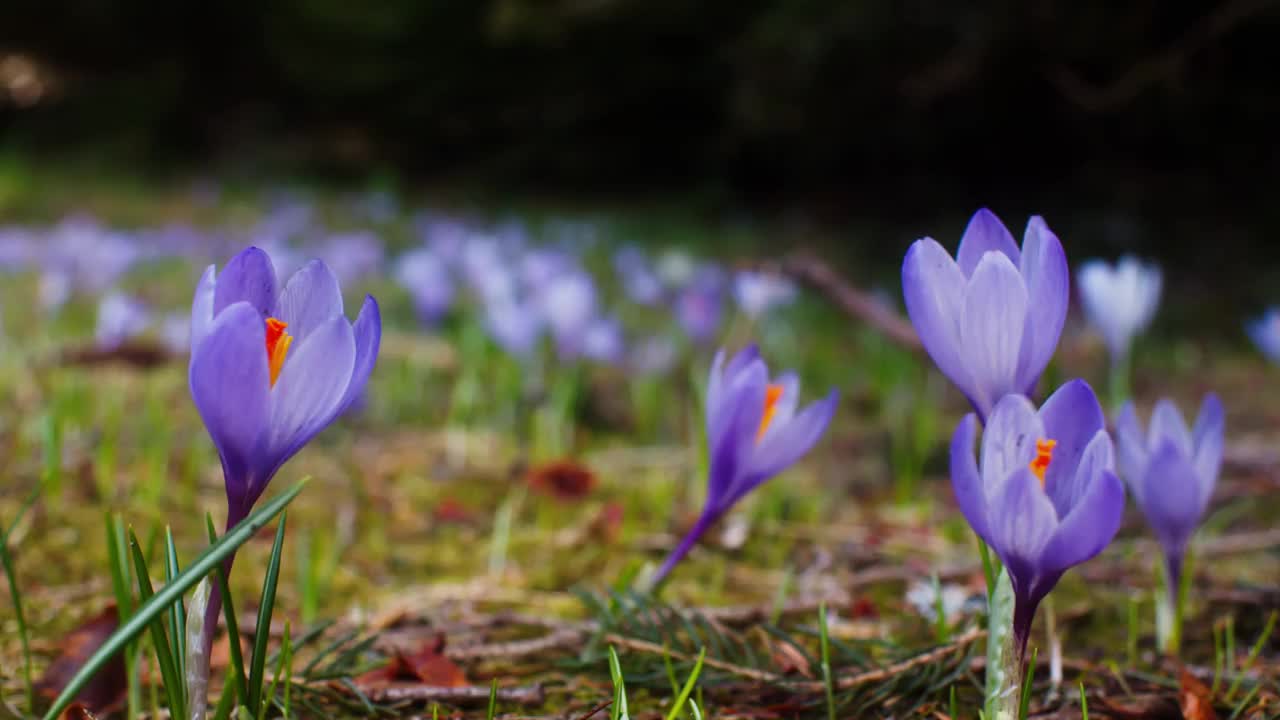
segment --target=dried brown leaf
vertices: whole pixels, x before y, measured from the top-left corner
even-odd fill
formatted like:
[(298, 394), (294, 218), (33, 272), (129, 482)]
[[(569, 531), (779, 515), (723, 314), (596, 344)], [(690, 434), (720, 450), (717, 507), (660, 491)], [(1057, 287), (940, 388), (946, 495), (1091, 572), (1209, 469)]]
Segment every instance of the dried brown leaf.
[(1179, 704), (1185, 720), (1217, 720), (1217, 716), (1213, 706), (1211, 689), (1184, 668), (1181, 672), (1180, 677)]
[[(90, 657), (118, 627), (118, 615), (114, 604), (84, 622), (65, 636), (59, 644), (60, 652), (36, 684), (38, 692), (50, 701), (56, 698)], [(122, 707), (126, 694), (126, 670), (123, 656), (118, 654), (103, 667), (84, 687), (76, 698), (80, 714), (73, 714), (69, 708), (67, 717), (92, 717), (94, 713), (109, 714)]]

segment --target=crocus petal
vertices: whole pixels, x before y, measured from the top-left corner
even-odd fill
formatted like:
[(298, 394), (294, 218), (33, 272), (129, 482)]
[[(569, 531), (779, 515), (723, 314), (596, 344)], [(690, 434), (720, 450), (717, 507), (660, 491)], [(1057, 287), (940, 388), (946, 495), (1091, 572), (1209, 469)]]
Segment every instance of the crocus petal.
[(1105, 428), (1105, 417), (1100, 404), (1092, 388), (1082, 380), (1077, 379), (1064, 384), (1045, 401), (1040, 411), (1047, 438), (1056, 441), (1045, 476), (1045, 486), (1061, 515), (1064, 508), (1053, 490), (1056, 486), (1069, 487), (1087, 446), (1095, 440), (1095, 435)]
[(958, 506), (976, 534), (986, 542), (991, 543), (986, 517), (987, 497), (987, 489), (980, 474), (976, 460), (974, 445), (978, 422), (976, 414), (970, 413), (963, 418), (953, 435), (950, 450), (950, 470), (953, 488)]
[(214, 313), (219, 314), (231, 304), (243, 301), (248, 303), (258, 310), (261, 318), (267, 317), (275, 307), (277, 292), (277, 277), (269, 256), (259, 248), (249, 247), (233, 257), (217, 277), (214, 299)]
[(1222, 462), (1224, 450), (1224, 429), (1225, 423), (1223, 406), (1217, 395), (1210, 393), (1205, 397), (1193, 430), (1194, 456), (1194, 465), (1201, 482), (1202, 505), (1206, 504), (1218, 477)]
[(1055, 352), (1066, 317), (1070, 292), (1067, 260), (1060, 241), (1038, 215), (1029, 220), (1024, 238), (1020, 267), (1028, 293), (1029, 304), (1020, 357), (1018, 387), (1024, 391), (1031, 389)]
[(1044, 437), (1044, 430), (1042, 422), (1030, 400), (1021, 395), (1006, 395), (996, 405), (989, 417), (982, 438), (981, 458), (982, 476), (986, 492), (990, 495), (1018, 470), (1027, 468), (1036, 455), (1036, 441)]
[(972, 384), (960, 353), (960, 312), (963, 307), (966, 280), (953, 258), (932, 238), (924, 238), (913, 243), (907, 253), (902, 270), (904, 300), (908, 314), (925, 349), (943, 374), (965, 392)]
[(1162, 399), (1155, 405), (1148, 433), (1148, 447), (1153, 450), (1165, 439), (1172, 441), (1183, 455), (1188, 458), (1192, 457), (1194, 450), (1191, 434), (1180, 412), (1171, 400)]
[(988, 508), (987, 521), (993, 547), (1009, 569), (1011, 575), (1019, 576), (1023, 585), (1029, 587), (1039, 571), (1039, 562), (1044, 549), (1056, 532), (1059, 522), (1052, 504), (1040, 487), (1039, 479), (1026, 467), (1014, 473), (994, 495), (992, 504)]
[(783, 427), (794, 417), (799, 405), (799, 398), (800, 386), (798, 376), (793, 372), (785, 372), (772, 380), (770, 384), (781, 388), (781, 393), (774, 406), (774, 410), (766, 437), (777, 428)]
[(380, 307), (372, 296), (366, 296), (365, 301), (352, 327), (355, 344), (355, 357), (351, 379), (341, 404), (340, 413), (345, 412), (356, 400), (363, 391), (375, 365), (380, 347), (381, 329)]
[(1083, 495), (1059, 525), (1041, 557), (1041, 569), (1047, 573), (1060, 572), (1091, 559), (1109, 544), (1119, 529), (1124, 509), (1124, 490), (1118, 478), (1109, 469), (1098, 472), (1096, 466), (1086, 468), (1082, 465), (1082, 472), (1097, 473), (1090, 482), (1081, 481), (1077, 484), (1086, 488)]
[(745, 474), (759, 482), (776, 474), (794, 463), (811, 449), (821, 437), (832, 419), (838, 402), (838, 392), (833, 389), (826, 397), (809, 405), (784, 424), (780, 425), (775, 432), (768, 433), (755, 447)]
[(232, 304), (217, 316), (202, 341), (193, 350), (189, 371), (189, 383), (194, 402), (222, 460), (229, 499), (238, 503), (244, 496), (258, 467), (269, 416), (269, 372), (264, 348), (265, 328), (259, 311), (248, 302)]
[(1028, 302), (1027, 291), (1021, 276), (1009, 258), (1002, 253), (988, 252), (978, 264), (967, 286), (961, 322), (961, 334), (965, 363), (973, 383), (973, 393), (970, 398), (981, 412), (988, 413), (993, 404), (1006, 394), (1023, 391), (1017, 385), (1017, 371)]
[(721, 401), (721, 413), (716, 427), (712, 428), (708, 438), (710, 452), (707, 508), (722, 511), (731, 503), (730, 492), (743, 472), (762, 417), (768, 374), (763, 361), (757, 359), (729, 379), (728, 386), (722, 391), (726, 394)]
[(1144, 434), (1132, 402), (1128, 401), (1124, 405), (1115, 420), (1116, 432), (1118, 467), (1123, 478), (1133, 492), (1137, 501), (1142, 503), (1142, 478), (1148, 461), (1149, 453)]
[(1150, 463), (1142, 480), (1144, 486), (1141, 507), (1150, 525), (1167, 552), (1180, 552), (1198, 524), (1205, 506), (1201, 498), (1200, 481), (1190, 457), (1179, 448), (1173, 440), (1165, 439), (1153, 452)]
[(311, 260), (293, 274), (280, 294), (273, 315), (288, 324), (288, 331), (293, 337), (295, 343), (301, 342), (315, 329), (336, 316), (343, 315), (344, 311), (342, 295), (337, 278), (326, 264), (318, 260)]
[(1000, 219), (987, 208), (981, 208), (972, 216), (961, 239), (957, 254), (957, 261), (960, 269), (966, 277), (971, 277), (986, 252), (998, 252), (1004, 255), (1015, 265), (1020, 264), (1020, 251), (1010, 232)]
[(214, 319), (214, 300), (216, 284), (216, 267), (210, 264), (205, 270), (195, 290), (192, 306), (190, 329), (190, 348), (195, 349), (208, 333)]
[[(1045, 492), (1053, 503), (1059, 519), (1067, 517), (1089, 491), (1096, 478), (1104, 472), (1114, 472), (1114, 451), (1111, 439), (1105, 430), (1099, 429), (1070, 465), (1062, 463), (1063, 471), (1053, 476), (1046, 474)], [(1056, 455), (1050, 465), (1050, 470), (1058, 460)]]
[(271, 424), (269, 442), (274, 461), (272, 473), (335, 417), (352, 377), (356, 352), (353, 329), (344, 317), (336, 316), (316, 329), (295, 348), (291, 349), (271, 394)]

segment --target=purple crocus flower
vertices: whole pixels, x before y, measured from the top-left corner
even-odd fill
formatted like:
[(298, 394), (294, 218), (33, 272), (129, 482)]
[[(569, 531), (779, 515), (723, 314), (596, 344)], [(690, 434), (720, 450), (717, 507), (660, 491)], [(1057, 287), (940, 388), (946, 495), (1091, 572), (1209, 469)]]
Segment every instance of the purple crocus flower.
[(1080, 379), (1066, 383), (1047, 399), (1039, 411), (1024, 395), (1003, 396), (988, 417), (980, 448), (981, 467), (973, 454), (979, 418), (971, 413), (960, 422), (951, 442), (951, 476), (958, 504), (973, 529), (999, 556), (1009, 573), (1015, 597), (1013, 629), (1019, 655), (1024, 654), (1034, 611), (1066, 570), (1097, 555), (1112, 539), (1120, 526), (1124, 503), (1124, 490), (1114, 471), (1114, 452), (1101, 407), (1091, 387)]
[(216, 446), (223, 466), (228, 502), (228, 529), (245, 516), (279, 468), (346, 408), (364, 387), (375, 363), (382, 331), (377, 301), (368, 296), (354, 324), (345, 317), (339, 282), (327, 265), (317, 259), (306, 264), (280, 289), (269, 255), (252, 246), (235, 256), (219, 274), (210, 265), (197, 286), (192, 308), (189, 380), (194, 402)]
[(113, 349), (145, 332), (151, 323), (151, 313), (145, 304), (138, 300), (118, 292), (113, 291), (104, 296), (99, 303), (98, 307), (95, 330), (95, 342), (101, 349)]
[(1245, 328), (1252, 341), (1265, 356), (1273, 362), (1280, 363), (1280, 308), (1272, 307), (1267, 309), (1263, 315), (1257, 318), (1246, 322)]
[(596, 316), (597, 293), (594, 281), (585, 271), (573, 270), (557, 275), (540, 288), (539, 307), (559, 347), (570, 354), (579, 344), (579, 339)]
[(772, 273), (752, 271), (739, 271), (733, 277), (733, 295), (740, 309), (751, 318), (760, 318), (772, 308), (787, 305), (795, 299), (797, 292), (795, 284), (787, 277)]
[(409, 294), (418, 317), (425, 325), (435, 325), (452, 306), (455, 293), (454, 284), (448, 268), (433, 250), (424, 247), (409, 251), (400, 257), (395, 267), (395, 278)]
[[(254, 246), (237, 254), (219, 274), (209, 265), (196, 288), (192, 306), (189, 382), (193, 400), (217, 449), (223, 469), (228, 508), (226, 527), (230, 529), (245, 518), (279, 468), (359, 397), (375, 364), (381, 337), (381, 319), (376, 301), (368, 296), (354, 324), (346, 319), (339, 282), (325, 263), (314, 259), (295, 273), (281, 290), (269, 255)], [(221, 607), (221, 596), (214, 591), (206, 608), (202, 652), (207, 659)], [(233, 557), (229, 556), (223, 567), (229, 573)]]
[(1224, 449), (1224, 413), (1222, 403), (1215, 394), (1204, 397), (1194, 428), (1189, 430), (1176, 406), (1165, 398), (1155, 405), (1148, 430), (1144, 433), (1132, 402), (1126, 403), (1116, 419), (1119, 468), (1134, 498), (1160, 542), (1165, 558), (1170, 601), (1176, 600), (1186, 548), (1204, 513), (1215, 486), (1222, 462)]
[(485, 326), (494, 342), (507, 353), (521, 359), (530, 359), (537, 349), (544, 327), (542, 316), (528, 302), (521, 302), (514, 299), (501, 299), (485, 304)]
[(600, 363), (614, 365), (622, 361), (626, 351), (626, 344), (623, 328), (615, 317), (598, 318), (589, 324), (583, 332), (576, 348), (577, 352), (581, 357)]
[(655, 588), (691, 549), (702, 535), (734, 505), (753, 489), (796, 462), (816, 444), (831, 421), (837, 404), (837, 392), (833, 389), (826, 397), (799, 410), (799, 380), (794, 373), (787, 372), (771, 380), (768, 369), (755, 346), (751, 344), (726, 362), (724, 350), (717, 353), (709, 377), (706, 393), (706, 429), (709, 448), (708, 491), (705, 506), (694, 526), (667, 558), (652, 581)]
[(927, 352), (941, 370), (968, 398), (979, 415), (985, 418), (1004, 394), (1032, 394), (1039, 377), (1055, 351), (1066, 315), (1069, 295), (1068, 267), (1062, 245), (1038, 215), (1029, 220), (1021, 250), (999, 218), (984, 208), (973, 216), (962, 238), (955, 259), (931, 237), (918, 240), (910, 248), (903, 264), (902, 279), (906, 308)]

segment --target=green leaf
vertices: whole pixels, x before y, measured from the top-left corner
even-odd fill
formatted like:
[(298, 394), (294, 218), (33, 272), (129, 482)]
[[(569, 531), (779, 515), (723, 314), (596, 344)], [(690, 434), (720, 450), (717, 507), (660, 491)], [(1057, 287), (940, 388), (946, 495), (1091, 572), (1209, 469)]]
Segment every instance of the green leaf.
[(270, 623), (273, 612), (278, 582), (287, 516), (286, 512), (281, 514), (262, 591), (257, 622), (255, 630), (248, 689), (249, 699), (247, 705), (255, 715), (263, 700), (262, 689), (270, 630)]
[(86, 662), (66, 686), (45, 715), (43, 720), (56, 720), (89, 681), (113, 657), (145, 631), (154, 619), (165, 612), (181, 595), (194, 586), (207, 574), (233, 553), (293, 500), (306, 484), (305, 480), (273, 499), (243, 521), (206, 550), (184, 571), (147, 601), (141, 604), (127, 620), (123, 620), (120, 626)]
[(834, 685), (831, 668), (830, 657), (830, 648), (827, 615), (825, 603), (819, 605), (819, 621), (821, 664), (828, 716), (829, 720), (836, 720), (836, 705), (834, 695)]
[[(226, 720), (232, 710), (231, 702), (246, 697), (247, 682), (240, 642), (240, 635), (237, 616), (223, 565), (219, 563), (215, 567), (214, 573), (217, 589), (222, 600), (224, 617), (227, 627), (229, 652), (231, 668), (231, 677), (223, 691), (223, 697), (219, 704), (219, 713), (214, 716), (216, 720)], [(206, 528), (212, 545), (216, 543), (218, 537), (211, 515), (206, 514)]]
[[(179, 676), (185, 679), (185, 659), (186, 655), (185, 640), (186, 635), (185, 618), (186, 613), (183, 600), (181, 596), (170, 608), (169, 615), (169, 631), (171, 643), (171, 652), (175, 659)], [(165, 581), (167, 585), (180, 573), (180, 565), (172, 532), (171, 527), (166, 525), (165, 532)], [(185, 682), (182, 687), (185, 708)]]
[[(150, 625), (151, 636), (166, 693), (169, 702), (170, 714), (175, 717), (186, 717), (185, 707), (183, 701), (183, 684), (182, 677), (178, 672), (171, 650), (171, 646), (165, 634), (164, 623), (158, 615)], [(145, 558), (135, 535), (131, 528), (128, 532), (129, 546), (133, 561), (140, 602), (146, 603), (154, 594)]]
[(1038, 657), (1038, 648), (1033, 648), (1031, 658), (1021, 687), (1018, 716), (1019, 720), (1025, 720), (1028, 715), (1029, 705)]
[(693, 669), (676, 699), (670, 711), (666, 717), (666, 720), (676, 720), (686, 702), (688, 701), (703, 667), (706, 651), (705, 645), (701, 650)]
[(22, 649), (24, 661), (23, 671), (29, 711), (35, 713), (36, 697), (31, 672), (31, 655), (28, 630), (21, 600), (21, 594), (17, 584), (16, 574), (7, 545), (7, 532), (6, 537), (0, 540), (0, 564), (3, 568), (10, 590), (11, 601), (15, 612)]

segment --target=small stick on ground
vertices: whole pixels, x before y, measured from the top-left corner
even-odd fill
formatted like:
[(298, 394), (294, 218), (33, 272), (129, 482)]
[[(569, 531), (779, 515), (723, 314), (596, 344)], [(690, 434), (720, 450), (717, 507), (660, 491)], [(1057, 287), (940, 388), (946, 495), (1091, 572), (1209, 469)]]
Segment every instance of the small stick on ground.
[[(488, 703), (491, 690), (488, 686), (443, 687), (439, 686), (409, 684), (373, 689), (362, 689), (368, 699), (376, 703), (391, 703), (404, 701), (425, 702), (441, 702), (457, 704)], [(541, 685), (533, 685), (510, 688), (497, 687), (496, 696), (498, 701), (530, 706), (543, 704), (546, 695)]]
[(908, 350), (918, 352), (923, 350), (922, 344), (910, 322), (891, 308), (876, 300), (873, 296), (854, 287), (829, 265), (813, 254), (801, 251), (791, 254), (784, 259), (780, 269), (786, 274), (824, 294), (841, 310), (881, 332), (893, 342)]

